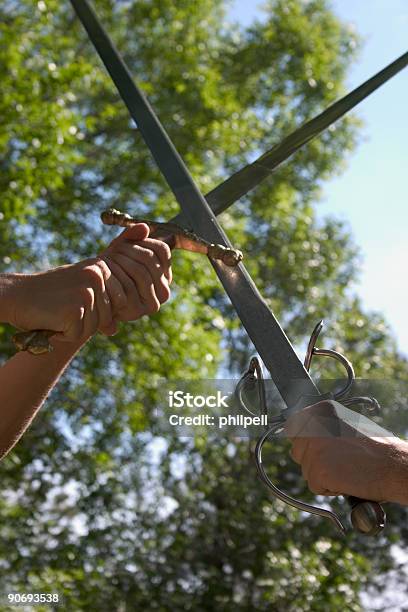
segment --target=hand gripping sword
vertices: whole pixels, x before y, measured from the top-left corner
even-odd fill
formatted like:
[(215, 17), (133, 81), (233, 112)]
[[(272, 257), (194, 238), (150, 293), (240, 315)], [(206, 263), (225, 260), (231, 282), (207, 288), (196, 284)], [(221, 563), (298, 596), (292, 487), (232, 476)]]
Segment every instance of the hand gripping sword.
[[(134, 82), (129, 70), (102, 26), (87, 0), (70, 0), (90, 39), (104, 64), (154, 158), (180, 206), (183, 218), (198, 236), (203, 236), (206, 241), (232, 249), (230, 242), (214, 216), (220, 212), (263, 180), (271, 170), (326, 127), (406, 65), (408, 61), (408, 53), (317, 117), (287, 138), (279, 145), (226, 181), (205, 197), (200, 192), (183, 161), (143, 93)], [(298, 410), (329, 396), (320, 394), (308, 371), (312, 355), (327, 352), (314, 346), (320, 327), (316, 328), (312, 336), (305, 365), (300, 360), (281, 326), (261, 296), (243, 264), (230, 267), (217, 260), (209, 259), (258, 353), (270, 374), (289, 411)], [(352, 507), (351, 516), (353, 525), (360, 533), (374, 535), (383, 528), (385, 520), (384, 512), (378, 503), (353, 498), (349, 500)], [(328, 518), (344, 533), (345, 529), (339, 518), (331, 511), (298, 501), (284, 494), (271, 483), (262, 467), (260, 473), (263, 480), (278, 497), (299, 509)], [(349, 382), (341, 397), (348, 391), (352, 369), (348, 361), (341, 356), (336, 358), (348, 367)], [(259, 443), (256, 452), (258, 469), (261, 462)]]

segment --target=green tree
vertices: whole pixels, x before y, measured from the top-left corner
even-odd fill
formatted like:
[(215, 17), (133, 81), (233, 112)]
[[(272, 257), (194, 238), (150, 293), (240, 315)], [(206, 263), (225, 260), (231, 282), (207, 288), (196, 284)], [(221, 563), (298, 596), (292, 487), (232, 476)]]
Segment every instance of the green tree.
[[(66, 610), (359, 610), (359, 590), (382, 585), (384, 572), (394, 566), (389, 544), (406, 539), (403, 510), (392, 509), (392, 533), (376, 542), (336, 538), (330, 526), (275, 503), (256, 478), (250, 443), (199, 437), (189, 440), (161, 434), (161, 424), (154, 412), (162, 379), (214, 378), (221, 365), (236, 373), (246, 364), (250, 347), (218, 283), (202, 258), (182, 253), (174, 255), (175, 284), (173, 300), (155, 316), (124, 327), (114, 339), (96, 337), (79, 356), (18, 448), (1, 463), (0, 534), (1, 591), (60, 592)], [(114, 235), (99, 223), (99, 212), (109, 204), (141, 215), (168, 219), (178, 208), (67, 2), (6, 0), (0, 9), (0, 114), (1, 254), (5, 270), (38, 269), (88, 256)], [(327, 0), (269, 0), (264, 21), (244, 29), (227, 21), (224, 1), (119, 0), (98, 0), (96, 8), (205, 193), (260, 150), (268, 147), (344, 93), (344, 78), (356, 51), (356, 36), (333, 15)], [(357, 119), (348, 116), (297, 154), (261, 187), (223, 214), (221, 220), (231, 239), (245, 251), (248, 269), (299, 347), (322, 312), (330, 322), (330, 341), (352, 358), (359, 375), (406, 379), (407, 369), (380, 314), (366, 313), (350, 289), (358, 270), (358, 256), (347, 227), (332, 218), (318, 219), (315, 206), (324, 180), (341, 170), (348, 151), (356, 145)], [(286, 446), (269, 450), (271, 471), (288, 490), (312, 500), (289, 460)], [(9, 329), (0, 328), (3, 359), (10, 355)]]

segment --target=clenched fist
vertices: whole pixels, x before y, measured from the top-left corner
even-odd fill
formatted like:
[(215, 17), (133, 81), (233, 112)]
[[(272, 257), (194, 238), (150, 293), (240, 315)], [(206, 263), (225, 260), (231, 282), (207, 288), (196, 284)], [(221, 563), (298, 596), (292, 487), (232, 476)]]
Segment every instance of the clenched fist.
[(158, 311), (161, 305), (169, 299), (170, 295), (169, 286), (172, 280), (171, 261), (171, 249), (164, 241), (149, 238), (149, 227), (145, 224), (141, 223), (126, 229), (119, 237), (112, 241), (108, 248), (98, 257), (98, 265), (105, 270), (107, 278), (108, 292), (113, 305), (114, 316), (117, 320), (126, 321), (135, 320), (144, 315), (152, 314)]
[(36, 274), (13, 274), (0, 276), (1, 319), (23, 330), (46, 329), (55, 330), (55, 339), (71, 342), (79, 342), (90, 337), (98, 330), (107, 336), (116, 333), (118, 321), (130, 321), (157, 312), (162, 304), (170, 298), (169, 286), (172, 280), (170, 248), (164, 242), (149, 238), (149, 227), (144, 224), (137, 224), (122, 232), (99, 256)]
[(396, 437), (393, 433), (380, 427), (374, 422), (334, 401), (323, 401), (300, 411), (289, 418), (285, 427), (286, 434), (292, 441), (292, 457), (302, 468), (302, 472), (312, 493), (324, 495), (332, 495), (346, 494), (373, 501), (392, 501), (408, 505), (408, 443)]

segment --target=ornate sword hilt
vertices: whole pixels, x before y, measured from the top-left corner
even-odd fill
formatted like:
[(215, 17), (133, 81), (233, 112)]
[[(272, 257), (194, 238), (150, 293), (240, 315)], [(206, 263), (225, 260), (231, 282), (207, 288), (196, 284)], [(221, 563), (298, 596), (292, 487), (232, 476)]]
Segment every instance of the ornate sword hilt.
[[(304, 362), (305, 369), (309, 371), (313, 356), (322, 356), (332, 358), (340, 362), (345, 368), (347, 375), (347, 380), (343, 387), (338, 391), (316, 396), (302, 396), (294, 407), (284, 410), (278, 415), (268, 419), (268, 427), (258, 440), (255, 449), (255, 461), (260, 478), (278, 499), (299, 510), (327, 518), (344, 534), (347, 530), (338, 516), (330, 510), (309, 504), (294, 498), (282, 491), (274, 484), (266, 473), (262, 459), (262, 451), (267, 440), (282, 433), (288, 415), (309, 405), (326, 399), (340, 401), (344, 406), (365, 405), (375, 412), (379, 411), (379, 402), (373, 397), (347, 397), (355, 379), (354, 369), (350, 361), (339, 352), (329, 349), (320, 349), (316, 347), (316, 342), (324, 323), (320, 321), (315, 327), (309, 341)], [(377, 535), (385, 526), (385, 512), (379, 503), (350, 496), (345, 496), (351, 507), (350, 518), (353, 528), (360, 533), (366, 535)], [(255, 416), (254, 412), (248, 408), (244, 398), (246, 391), (252, 390), (257, 386), (259, 399), (260, 413), (268, 416), (268, 409), (266, 399), (265, 383), (261, 365), (257, 357), (252, 357), (248, 369), (241, 378), (236, 389), (236, 397), (240, 406), (246, 411)]]

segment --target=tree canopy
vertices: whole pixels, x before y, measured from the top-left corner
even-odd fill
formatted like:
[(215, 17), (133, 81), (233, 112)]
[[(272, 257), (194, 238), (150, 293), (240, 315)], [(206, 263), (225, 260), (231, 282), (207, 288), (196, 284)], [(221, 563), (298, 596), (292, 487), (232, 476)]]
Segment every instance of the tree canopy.
[[(124, 326), (115, 338), (95, 337), (81, 352), (18, 447), (0, 464), (0, 585), (2, 591), (59, 592), (67, 610), (360, 610), (360, 590), (382, 588), (387, 572), (396, 566), (390, 545), (407, 541), (406, 512), (391, 507), (389, 530), (377, 541), (337, 537), (330, 525), (275, 502), (256, 478), (250, 442), (198, 436), (191, 440), (162, 434), (155, 409), (162, 380), (215, 378), (221, 369), (232, 377), (245, 366), (251, 347), (206, 260), (192, 254), (174, 253), (174, 298), (155, 316)], [(157, 219), (170, 218), (179, 209), (67, 1), (5, 0), (0, 8), (0, 187), (1, 191), (0, 256), (4, 271), (37, 270), (91, 256), (112, 238), (115, 231), (100, 225), (99, 214), (107, 205)], [(346, 74), (358, 48), (357, 36), (335, 16), (327, 0), (268, 0), (264, 19), (245, 28), (228, 20), (228, 4), (220, 0), (97, 0), (95, 7), (204, 193), (343, 94)], [(353, 287), (358, 274), (359, 256), (348, 226), (332, 217), (321, 218), (317, 204), (324, 181), (343, 169), (347, 154), (358, 144), (358, 119), (348, 115), (296, 154), (257, 189), (221, 215), (220, 220), (232, 241), (245, 252), (246, 263), (257, 284), (297, 347), (302, 347), (317, 320), (323, 317), (329, 322), (325, 343), (343, 351), (353, 362), (359, 377), (407, 380), (407, 367), (381, 314), (365, 311)], [(288, 454), (287, 446), (280, 444), (268, 451), (268, 465), (286, 490), (312, 500)], [(2, 325), (0, 335), (3, 360), (11, 354), (10, 330)]]

